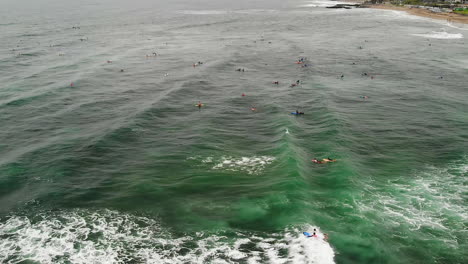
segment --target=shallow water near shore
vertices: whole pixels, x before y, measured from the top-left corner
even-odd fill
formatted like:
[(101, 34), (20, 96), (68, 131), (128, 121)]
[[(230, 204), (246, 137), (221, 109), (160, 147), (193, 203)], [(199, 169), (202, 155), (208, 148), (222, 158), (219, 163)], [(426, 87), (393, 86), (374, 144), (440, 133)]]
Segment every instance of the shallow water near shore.
[[(468, 258), (467, 229), (468, 113), (468, 51), (466, 26), (411, 16), (402, 12), (367, 9), (331, 10), (323, 7), (324, 1), (174, 1), (169, 4), (164, 1), (53, 1), (35, 2), (0, 0), (0, 249), (0, 263), (274, 263), (464, 263)], [(337, 158), (336, 163), (314, 164), (310, 159)], [(311, 232), (317, 228), (319, 238), (306, 238), (301, 232)], [(309, 67), (294, 62), (304, 56)], [(297, 110), (306, 112), (302, 117), (289, 114)], [(200, 101), (205, 105), (200, 108), (194, 106)], [(299, 79), (301, 85), (289, 87)]]

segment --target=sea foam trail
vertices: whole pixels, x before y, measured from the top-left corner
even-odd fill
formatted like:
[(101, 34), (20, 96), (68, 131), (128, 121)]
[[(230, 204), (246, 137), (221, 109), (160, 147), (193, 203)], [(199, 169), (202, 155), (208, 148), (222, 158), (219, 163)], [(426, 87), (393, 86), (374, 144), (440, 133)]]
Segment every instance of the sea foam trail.
[(436, 32), (432, 31), (434, 32), (423, 34), (412, 34), (412, 35), (426, 38), (441, 39), (462, 39), (463, 37), (464, 36), (460, 33), (449, 33), (444, 31), (440, 32)]
[(333, 6), (337, 4), (355, 4), (351, 2), (327, 1), (321, 0), (316, 0), (314, 1), (309, 1), (299, 6), (302, 7), (328, 7)]
[(204, 164), (212, 166), (211, 170), (234, 171), (241, 172), (245, 172), (249, 174), (258, 174), (264, 171), (264, 169), (274, 161), (276, 157), (268, 156), (256, 156), (246, 157), (248, 156), (241, 157), (223, 156), (218, 158), (210, 156), (206, 157), (196, 156), (187, 158), (187, 160), (197, 160)]
[[(126, 263), (130, 262), (147, 263), (285, 263), (333, 263), (334, 253), (329, 244), (321, 238), (322, 234), (318, 232), (319, 238), (306, 238), (298, 228), (287, 229), (282, 232), (266, 234), (236, 232), (236, 238), (233, 239), (221, 233), (217, 234), (206, 234), (201, 232), (175, 237), (156, 220), (144, 217), (139, 217), (108, 210), (97, 212), (91, 212), (87, 210), (42, 214), (33, 218), (22, 216), (14, 216), (0, 223), (0, 235), (2, 239), (0, 243), (0, 263), (16, 263), (24, 261), (36, 261), (42, 263)], [(310, 232), (315, 227), (309, 225), (302, 227)]]

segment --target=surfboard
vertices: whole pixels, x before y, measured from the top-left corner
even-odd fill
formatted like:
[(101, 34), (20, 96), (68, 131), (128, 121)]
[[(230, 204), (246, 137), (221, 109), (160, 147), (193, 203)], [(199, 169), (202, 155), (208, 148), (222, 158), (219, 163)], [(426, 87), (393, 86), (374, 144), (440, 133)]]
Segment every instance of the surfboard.
[(301, 113), (291, 112), (292, 115), (302, 115), (305, 113)]
[(303, 232), (304, 235), (308, 237), (312, 235), (311, 234), (307, 232)]

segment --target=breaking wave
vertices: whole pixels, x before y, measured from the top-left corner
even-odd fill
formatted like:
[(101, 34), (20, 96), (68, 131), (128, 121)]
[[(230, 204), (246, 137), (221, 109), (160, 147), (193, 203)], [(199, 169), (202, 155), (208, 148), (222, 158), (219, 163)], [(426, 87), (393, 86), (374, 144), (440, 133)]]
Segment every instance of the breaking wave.
[(309, 231), (316, 227), (304, 226), (302, 230), (292, 228), (276, 233), (221, 232), (216, 234), (199, 232), (189, 234), (175, 235), (154, 219), (107, 210), (92, 212), (88, 210), (77, 210), (70, 212), (44, 213), (33, 217), (21, 216), (11, 216), (0, 223), (0, 263), (17, 263), (25, 261), (32, 261), (44, 263), (202, 263), (333, 263), (334, 254), (332, 249), (326, 241), (320, 238), (307, 238), (300, 233), (305, 230)]

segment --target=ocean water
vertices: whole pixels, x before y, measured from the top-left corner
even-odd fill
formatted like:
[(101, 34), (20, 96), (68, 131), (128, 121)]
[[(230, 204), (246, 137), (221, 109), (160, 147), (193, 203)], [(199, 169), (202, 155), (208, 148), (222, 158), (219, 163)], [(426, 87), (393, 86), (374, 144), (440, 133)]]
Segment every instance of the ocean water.
[[(0, 0), (0, 263), (468, 263), (468, 91), (468, 27), (387, 10), (360, 9), (338, 10), (323, 8), (335, 2), (290, 0), (119, 1)], [(336, 163), (314, 164), (310, 159), (337, 158)], [(301, 233), (316, 228), (319, 238), (307, 238)], [(294, 62), (305, 56), (308, 67)], [(306, 112), (302, 117), (289, 114), (297, 110)], [(204, 107), (194, 107), (200, 100)], [(299, 80), (299, 86), (289, 86)]]

